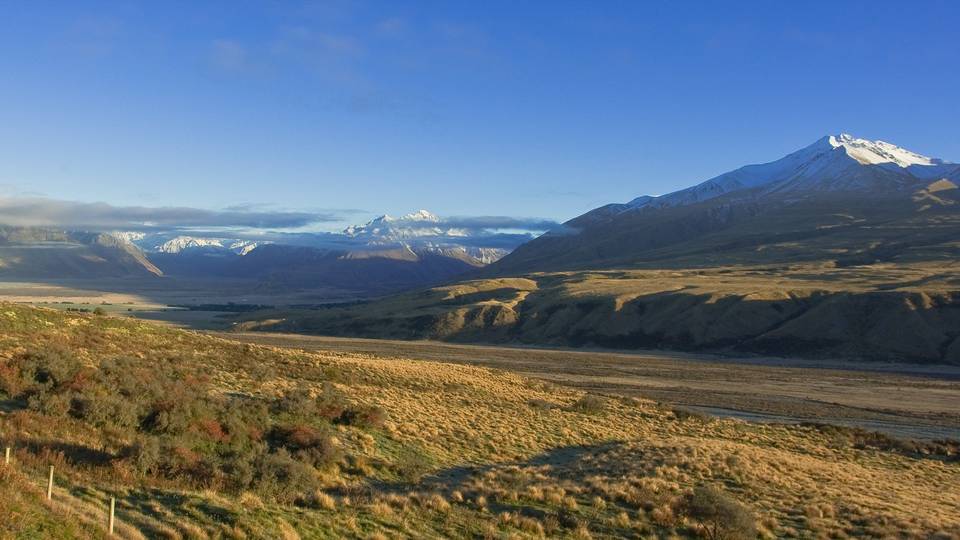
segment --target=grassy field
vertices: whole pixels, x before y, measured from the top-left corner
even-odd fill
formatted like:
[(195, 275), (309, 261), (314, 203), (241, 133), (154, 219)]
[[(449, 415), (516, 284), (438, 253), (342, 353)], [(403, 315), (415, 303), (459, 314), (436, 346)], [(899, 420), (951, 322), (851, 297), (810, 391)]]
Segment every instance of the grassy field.
[(356, 300), (356, 292), (330, 288), (295, 289), (271, 287), (252, 280), (228, 279), (195, 279), (167, 276), (146, 278), (17, 280), (0, 281), (0, 301), (71, 311), (92, 311), (97, 308), (112, 314), (166, 322), (172, 326), (208, 329), (225, 329), (233, 325), (228, 316), (237, 313), (215, 309), (198, 309), (203, 306), (250, 305), (311, 305)]
[(831, 361), (809, 361), (763, 357), (750, 359), (651, 351), (635, 353), (472, 345), (425, 341), (378, 340), (254, 332), (231, 332), (218, 335), (245, 342), (280, 347), (370, 355), (378, 357), (401, 357), (490, 367), (597, 393), (654, 399), (669, 404), (710, 411), (718, 415), (786, 423), (815, 422), (862, 427), (909, 438), (960, 438), (960, 367), (954, 366)]
[[(850, 429), (756, 424), (707, 418), (638, 397), (600, 395), (483, 367), (350, 352), (293, 350), (254, 345), (122, 318), (4, 305), (0, 307), (0, 439), (14, 447), (14, 465), (0, 472), (0, 538), (80, 538), (104, 536), (106, 501), (117, 496), (121, 537), (202, 538), (535, 538), (694, 537), (720, 530), (730, 538), (793, 537), (960, 538), (960, 465), (955, 444), (910, 442)], [(53, 502), (45, 502), (42, 485), (50, 463), (59, 471)]]

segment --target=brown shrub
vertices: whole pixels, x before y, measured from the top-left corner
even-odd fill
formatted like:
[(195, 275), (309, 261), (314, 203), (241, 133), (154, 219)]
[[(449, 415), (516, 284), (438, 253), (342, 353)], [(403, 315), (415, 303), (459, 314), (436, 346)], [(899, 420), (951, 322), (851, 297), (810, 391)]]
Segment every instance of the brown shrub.
[(755, 538), (757, 534), (755, 520), (750, 510), (724, 491), (711, 486), (702, 486), (697, 488), (684, 500), (683, 511), (688, 517), (697, 522), (704, 535), (711, 540), (743, 540)]
[(607, 399), (601, 396), (590, 394), (586, 394), (570, 406), (570, 410), (573, 411), (588, 414), (594, 414), (603, 411), (607, 405)]

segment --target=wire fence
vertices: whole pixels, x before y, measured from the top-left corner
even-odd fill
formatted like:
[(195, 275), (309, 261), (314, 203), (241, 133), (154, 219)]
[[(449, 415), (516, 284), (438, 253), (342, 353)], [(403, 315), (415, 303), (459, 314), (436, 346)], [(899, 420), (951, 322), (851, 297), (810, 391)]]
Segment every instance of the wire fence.
[[(115, 536), (116, 518), (115, 519), (116, 502), (116, 497), (110, 496), (109, 508), (106, 512), (105, 527), (109, 536)], [(50, 465), (46, 477), (46, 500), (50, 501), (54, 501), (54, 488), (56, 481), (56, 471), (54, 465)], [(11, 468), (15, 466), (13, 459), (12, 448), (7, 445), (4, 449), (3, 467), (7, 468)], [(23, 469), (18, 472), (25, 473)]]

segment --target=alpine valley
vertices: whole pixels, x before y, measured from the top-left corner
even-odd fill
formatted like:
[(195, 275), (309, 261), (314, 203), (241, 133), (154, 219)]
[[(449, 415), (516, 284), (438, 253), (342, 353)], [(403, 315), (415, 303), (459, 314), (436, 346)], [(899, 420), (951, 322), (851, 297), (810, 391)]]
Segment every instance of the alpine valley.
[(350, 291), (356, 294), (377, 294), (439, 283), (475, 270), (500, 258), (516, 245), (530, 236), (520, 234), (492, 234), (475, 235), (475, 231), (445, 227), (439, 217), (425, 210), (396, 218), (385, 215), (358, 226), (351, 226), (339, 233), (279, 234), (264, 240), (233, 236), (228, 233), (191, 235), (181, 231), (163, 232), (119, 231), (94, 233), (35, 227), (6, 227), (0, 230), (0, 278), (82, 279), (162, 277), (180, 278), (248, 280), (275, 290), (323, 288)]
[(726, 353), (960, 363), (960, 165), (927, 157), (883, 141), (871, 141), (844, 134), (825, 137), (774, 162), (743, 167), (676, 192), (603, 206), (575, 218), (529, 242), (459, 282), (338, 309), (276, 312), (247, 317), (244, 328), (372, 337), (622, 348), (662, 348)]

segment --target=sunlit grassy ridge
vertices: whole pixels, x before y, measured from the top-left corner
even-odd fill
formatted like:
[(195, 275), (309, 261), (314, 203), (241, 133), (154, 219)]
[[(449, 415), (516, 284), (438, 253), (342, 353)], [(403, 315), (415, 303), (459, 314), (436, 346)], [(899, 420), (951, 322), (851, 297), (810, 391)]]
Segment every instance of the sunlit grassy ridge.
[[(728, 505), (724, 523), (735, 534), (749, 534), (744, 518), (764, 537), (849, 536), (955, 537), (960, 534), (960, 470), (955, 448), (945, 444), (911, 445), (854, 431), (703, 419), (647, 401), (596, 396), (478, 367), (348, 354), (311, 353), (252, 346), (135, 321), (0, 305), (0, 386), (3, 392), (0, 438), (16, 446), (14, 467), (1, 475), (4, 519), (0, 534), (10, 537), (87, 537), (102, 534), (108, 497), (117, 496), (121, 536), (182, 538), (443, 537), (613, 537), (696, 536), (710, 522), (692, 494), (697, 486), (711, 486)], [(45, 504), (41, 487), (46, 465), (55, 464), (59, 480), (53, 505)]]
[(861, 267), (837, 267), (832, 263), (749, 265), (675, 269), (639, 269), (537, 273), (521, 278), (481, 279), (396, 295), (368, 303), (326, 309), (249, 314), (241, 327), (248, 329), (396, 339), (430, 339), (472, 342), (605, 347), (620, 349), (665, 349), (807, 357), (852, 358), (960, 364), (960, 283), (954, 261), (910, 264), (878, 264)]

